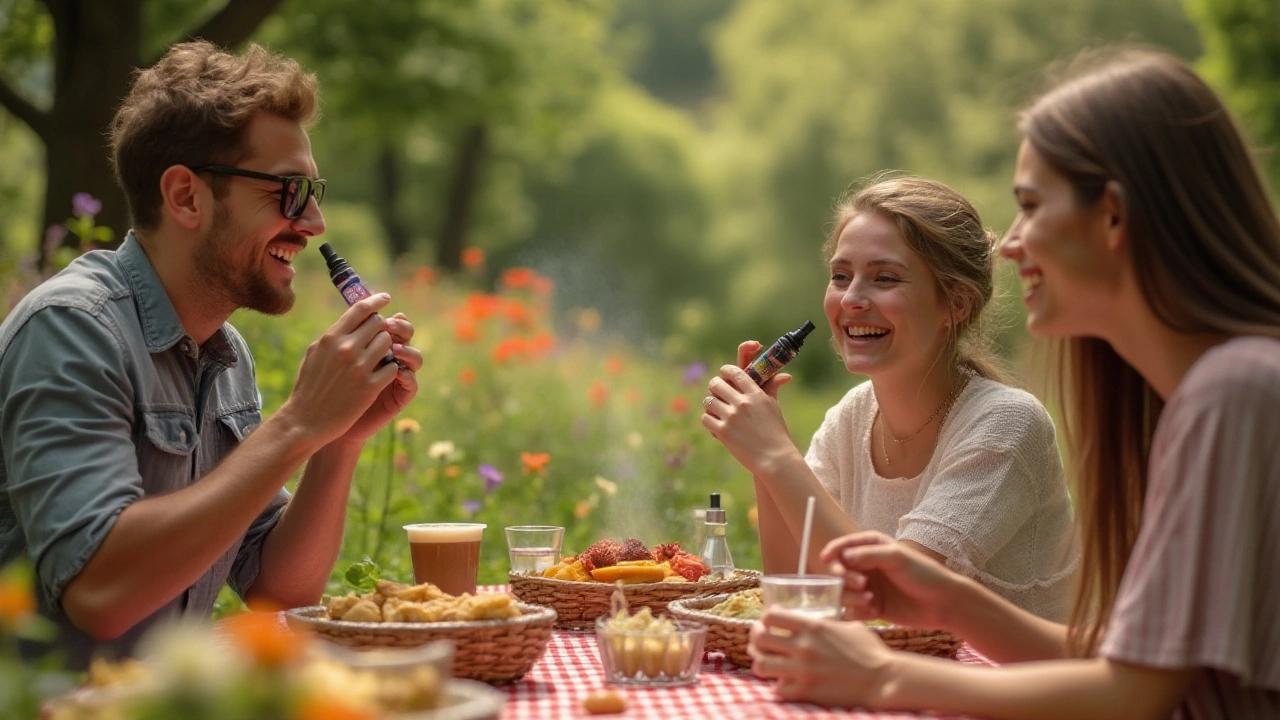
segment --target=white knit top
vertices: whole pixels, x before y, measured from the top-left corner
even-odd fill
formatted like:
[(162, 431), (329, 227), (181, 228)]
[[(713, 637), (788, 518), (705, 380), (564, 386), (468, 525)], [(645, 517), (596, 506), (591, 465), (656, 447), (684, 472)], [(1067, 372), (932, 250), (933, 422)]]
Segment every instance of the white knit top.
[(1065, 619), (1070, 609), (1080, 557), (1072, 523), (1072, 512), (1052, 420), (1041, 404), (1029, 393), (975, 375), (959, 396), (944, 422), (934, 453), (924, 471), (917, 477), (889, 479), (876, 474), (870, 456), (870, 430), (878, 406), (870, 381), (857, 385), (828, 411), (809, 448), (806, 461), (829, 494), (859, 528), (877, 530), (902, 540), (912, 540), (946, 557), (948, 567), (973, 578), (1029, 612), (1058, 622)]

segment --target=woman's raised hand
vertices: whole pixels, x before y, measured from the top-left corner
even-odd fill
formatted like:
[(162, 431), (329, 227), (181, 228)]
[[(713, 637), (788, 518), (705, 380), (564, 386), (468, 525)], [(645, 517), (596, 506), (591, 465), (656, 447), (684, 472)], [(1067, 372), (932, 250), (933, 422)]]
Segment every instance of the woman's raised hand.
[(835, 539), (825, 546), (821, 554), (822, 561), (828, 564), (832, 573), (844, 577), (844, 603), (848, 614), (846, 619), (881, 619), (905, 626), (946, 629), (946, 614), (964, 581), (962, 577), (908, 544), (904, 544), (880, 532), (863, 531)]
[(724, 445), (745, 468), (754, 474), (766, 473), (772, 461), (799, 453), (792, 441), (777, 400), (777, 389), (791, 380), (790, 374), (779, 374), (770, 379), (762, 390), (742, 368), (749, 363), (761, 346), (758, 342), (748, 341), (738, 346), (738, 366), (728, 365), (721, 367), (719, 375), (711, 379), (703, 406), (702, 424)]

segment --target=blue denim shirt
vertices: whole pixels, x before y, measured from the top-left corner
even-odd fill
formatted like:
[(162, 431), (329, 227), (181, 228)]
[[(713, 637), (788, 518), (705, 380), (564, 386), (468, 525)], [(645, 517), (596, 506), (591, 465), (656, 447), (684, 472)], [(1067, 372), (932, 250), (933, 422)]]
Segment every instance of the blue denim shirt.
[[(236, 542), (188, 590), (115, 641), (97, 642), (74, 626), (61, 608), (62, 591), (98, 548), (125, 507), (143, 497), (180, 490), (206, 474), (262, 421), (251, 355), (241, 336), (227, 323), (199, 348), (186, 331), (141, 245), (131, 232), (118, 250), (89, 252), (27, 295), (0, 325), (0, 566), (26, 555), (36, 570), (39, 611), (58, 626), (57, 648), (71, 667), (84, 667), (92, 656), (115, 657), (130, 654), (138, 637), (157, 621), (180, 614), (208, 615), (224, 582), (243, 597), (257, 576), (262, 543), (277, 521), (289, 496), (283, 489)], [(26, 646), (24, 653), (32, 656), (53, 648)]]

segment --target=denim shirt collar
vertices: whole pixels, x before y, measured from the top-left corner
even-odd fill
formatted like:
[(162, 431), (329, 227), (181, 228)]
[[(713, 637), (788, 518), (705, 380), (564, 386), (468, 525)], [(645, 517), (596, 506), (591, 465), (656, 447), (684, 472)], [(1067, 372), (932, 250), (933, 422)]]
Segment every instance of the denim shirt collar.
[[(193, 358), (198, 356), (194, 341), (186, 332), (160, 279), (133, 230), (129, 230), (117, 253), (118, 262), (132, 288), (141, 328), (149, 351), (154, 354), (166, 351), (181, 343), (183, 352)], [(228, 337), (225, 322), (209, 339), (202, 348), (207, 359), (227, 367), (235, 367), (239, 357)]]

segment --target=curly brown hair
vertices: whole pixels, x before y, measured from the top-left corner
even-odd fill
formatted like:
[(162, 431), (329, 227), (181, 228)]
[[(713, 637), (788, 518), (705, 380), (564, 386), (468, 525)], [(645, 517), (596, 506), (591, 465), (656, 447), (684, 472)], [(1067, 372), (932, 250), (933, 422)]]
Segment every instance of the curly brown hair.
[[(161, 200), (159, 182), (164, 171), (175, 165), (235, 164), (243, 158), (245, 130), (258, 113), (271, 113), (309, 126), (319, 117), (318, 84), (314, 75), (301, 69), (297, 63), (251, 43), (243, 56), (232, 55), (205, 40), (174, 45), (154, 66), (138, 70), (133, 86), (114, 116), (109, 135), (112, 160), (117, 180), (126, 196), (135, 228), (146, 232), (159, 225)], [(227, 178), (215, 177), (210, 179), (216, 197), (225, 194)]]

